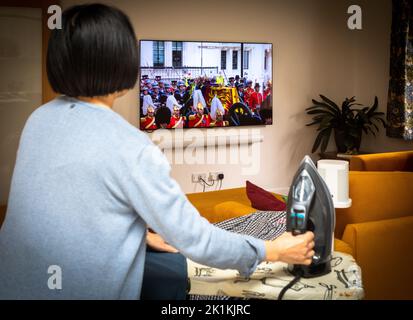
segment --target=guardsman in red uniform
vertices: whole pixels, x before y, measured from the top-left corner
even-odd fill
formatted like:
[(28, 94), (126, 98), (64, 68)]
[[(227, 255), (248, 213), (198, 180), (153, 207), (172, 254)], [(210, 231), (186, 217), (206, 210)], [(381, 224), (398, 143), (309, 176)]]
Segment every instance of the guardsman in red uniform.
[(180, 107), (176, 105), (174, 105), (173, 108), (173, 113), (171, 117), (170, 122), (168, 126), (168, 128), (175, 129), (179, 128), (183, 128), (185, 123), (186, 117), (180, 115)]
[(155, 114), (154, 108), (151, 106), (150, 105), (147, 109), (147, 114), (145, 117), (141, 117), (140, 122), (140, 126), (141, 130), (153, 130), (157, 129), (157, 127), (155, 121), (154, 112)]
[(252, 81), (250, 80), (247, 81), (247, 86), (244, 90), (244, 101), (248, 106), (252, 106), (250, 104), (250, 100), (251, 96), (254, 92), (254, 89), (252, 87)]
[(198, 128), (209, 127), (210, 125), (210, 119), (209, 115), (205, 115), (204, 112), (204, 108), (202, 104), (203, 103), (198, 103), (196, 110), (197, 113), (189, 116), (189, 127), (192, 128)]
[(217, 109), (216, 112), (216, 119), (215, 121), (211, 121), (210, 124), (211, 127), (225, 127), (229, 125), (229, 122), (223, 120), (223, 112), (219, 109)]
[(254, 87), (255, 90), (251, 95), (249, 100), (250, 102), (249, 106), (254, 113), (258, 108), (258, 111), (261, 107), (263, 101), (263, 97), (261, 93), (259, 91), (260, 87), (259, 83), (256, 83)]

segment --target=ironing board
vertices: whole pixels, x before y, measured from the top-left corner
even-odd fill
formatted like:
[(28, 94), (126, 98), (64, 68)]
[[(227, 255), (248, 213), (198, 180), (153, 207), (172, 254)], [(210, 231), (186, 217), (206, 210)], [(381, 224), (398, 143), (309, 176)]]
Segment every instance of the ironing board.
[[(234, 298), (277, 299), (280, 292), (294, 277), (288, 272), (286, 263), (276, 262), (264, 262), (260, 264), (249, 278), (244, 278), (235, 270), (221, 270), (196, 263), (187, 259), (188, 275), (191, 284), (190, 299), (229, 299)], [(284, 294), (284, 299), (299, 299), (306, 300), (315, 299), (320, 300), (341, 299), (356, 300), (364, 297), (360, 267), (357, 264), (352, 256), (339, 252), (334, 252), (331, 261), (332, 270), (329, 274), (319, 277), (308, 279), (303, 278)], [(252, 214), (227, 220), (216, 224), (216, 226), (229, 231), (252, 236), (265, 240), (274, 240), (286, 230), (286, 211), (258, 211)]]
[[(190, 279), (191, 285), (190, 295), (222, 297), (231, 297), (276, 300), (282, 288), (288, 284), (294, 277), (287, 271), (287, 264), (279, 262), (274, 263), (268, 262), (264, 262), (259, 265), (254, 273), (248, 278), (241, 277), (239, 273), (235, 270), (224, 270), (208, 267), (188, 260), (188, 275)], [(364, 291), (362, 285), (360, 268), (356, 263), (352, 256), (338, 252), (334, 252), (332, 260), (332, 270), (329, 274), (319, 277), (307, 279), (302, 279), (286, 292), (283, 299), (308, 300), (339, 300), (343, 299), (352, 300), (361, 300), (364, 296)]]

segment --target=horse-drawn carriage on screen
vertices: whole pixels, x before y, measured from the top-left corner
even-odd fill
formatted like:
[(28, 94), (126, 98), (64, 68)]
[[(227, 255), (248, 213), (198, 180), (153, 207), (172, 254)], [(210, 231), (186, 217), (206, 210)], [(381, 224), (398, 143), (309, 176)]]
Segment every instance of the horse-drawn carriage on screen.
[[(187, 117), (193, 112), (200, 100), (204, 99), (204, 113), (210, 115), (214, 98), (217, 98), (220, 102), (224, 110), (224, 120), (228, 122), (229, 126), (252, 125), (259, 125), (264, 123), (263, 119), (258, 115), (260, 114), (253, 113), (249, 106), (241, 100), (237, 88), (228, 86), (214, 86), (210, 85), (198, 90), (193, 89), (189, 99), (184, 104), (181, 110), (181, 114)], [(270, 108), (270, 96), (263, 102), (263, 106), (268, 106), (265, 108)], [(197, 98), (195, 91), (201, 92), (203, 98)]]

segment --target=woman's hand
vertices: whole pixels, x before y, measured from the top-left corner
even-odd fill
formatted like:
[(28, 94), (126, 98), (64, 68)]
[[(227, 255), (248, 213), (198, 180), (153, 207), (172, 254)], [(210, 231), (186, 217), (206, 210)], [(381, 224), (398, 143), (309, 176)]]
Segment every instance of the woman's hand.
[(279, 261), (284, 262), (290, 264), (295, 264), (310, 265), (312, 261), (312, 257), (314, 256), (314, 234), (311, 232), (306, 232), (305, 234), (294, 236), (290, 232), (286, 232), (276, 239), (272, 241), (265, 241), (266, 251), (266, 261)]
[(160, 235), (159, 235), (148, 230), (147, 233), (146, 239), (147, 243), (148, 246), (154, 250), (162, 252), (176, 253), (179, 251), (173, 247), (165, 242)]

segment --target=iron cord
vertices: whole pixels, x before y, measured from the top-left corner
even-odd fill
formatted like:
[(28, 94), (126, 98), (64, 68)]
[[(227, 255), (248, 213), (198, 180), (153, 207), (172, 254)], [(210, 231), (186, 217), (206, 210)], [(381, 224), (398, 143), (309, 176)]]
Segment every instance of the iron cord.
[(282, 300), (284, 295), (285, 295), (286, 291), (287, 291), (295, 284), (300, 280), (302, 276), (302, 272), (300, 272), (295, 275), (295, 276), (281, 291), (279, 295), (277, 300)]

